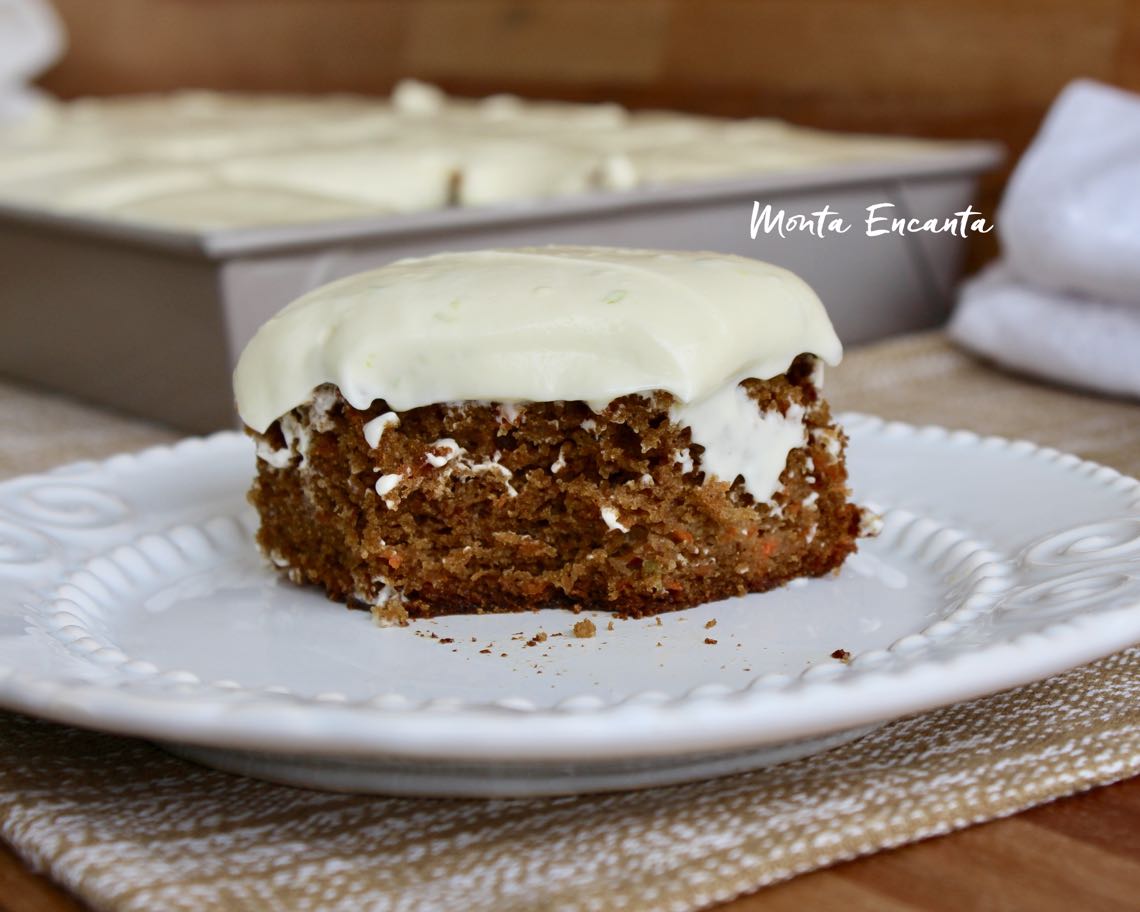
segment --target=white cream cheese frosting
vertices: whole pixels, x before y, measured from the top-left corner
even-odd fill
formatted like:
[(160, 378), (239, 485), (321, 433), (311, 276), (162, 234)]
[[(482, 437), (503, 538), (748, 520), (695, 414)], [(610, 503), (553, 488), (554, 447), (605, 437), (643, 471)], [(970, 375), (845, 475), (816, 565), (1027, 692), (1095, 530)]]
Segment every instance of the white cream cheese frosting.
[(805, 282), (781, 267), (732, 255), (585, 247), (544, 247), (453, 253), (404, 260), (334, 282), (300, 297), (261, 327), (242, 353), (233, 377), (239, 416), (253, 429), (263, 433), (273, 421), (309, 399), (320, 384), (334, 383), (351, 405), (362, 410), (381, 398), (396, 413), (434, 403), (476, 400), (506, 403), (583, 400), (599, 411), (617, 397), (660, 389), (675, 395), (695, 428), (720, 421), (717, 399), (703, 410), (692, 406), (747, 377), (766, 379), (784, 372), (798, 354), (812, 353), (831, 365), (840, 362), (842, 347), (818, 298)]
[(733, 121), (666, 112), (629, 112), (617, 105), (530, 101), (500, 94), (480, 101), (450, 97), (434, 86), (404, 81), (388, 100), (348, 96), (299, 97), (198, 92), (71, 101), (50, 106), (41, 116), (0, 128), (0, 202), (106, 219), (200, 231), (381, 216), (459, 206), (497, 205), (587, 192), (616, 191), (673, 182), (696, 181), (842, 163), (916, 157), (939, 149), (936, 143), (821, 133), (770, 120)]
[(703, 471), (731, 483), (739, 475), (746, 489), (757, 502), (767, 502), (780, 487), (780, 477), (786, 465), (789, 452), (807, 442), (803, 407), (791, 405), (786, 414), (776, 410), (760, 411), (742, 385), (726, 384), (718, 390), (696, 402), (680, 404), (671, 411), (671, 421), (690, 428), (692, 441), (704, 447), (700, 465)]
[(375, 449), (379, 444), (383, 432), (389, 427), (398, 427), (400, 422), (396, 413), (389, 411), (363, 424), (363, 433), (366, 441), (371, 448)]

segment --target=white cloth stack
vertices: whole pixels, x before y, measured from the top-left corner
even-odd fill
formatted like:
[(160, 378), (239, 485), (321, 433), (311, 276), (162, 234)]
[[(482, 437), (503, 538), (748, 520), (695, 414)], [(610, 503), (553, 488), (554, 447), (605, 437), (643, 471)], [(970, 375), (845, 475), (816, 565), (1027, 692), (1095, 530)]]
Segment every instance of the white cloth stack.
[(48, 100), (48, 96), (29, 85), (30, 81), (43, 72), (59, 58), (65, 46), (64, 32), (54, 10), (43, 0), (0, 0), (0, 125), (22, 119), (39, 110)]
[(959, 302), (949, 327), (952, 336), (966, 347), (1016, 369), (1042, 377), (1118, 395), (1140, 397), (1140, 96), (1087, 80), (1073, 82), (1059, 95), (1039, 132), (1013, 174), (996, 217), (1004, 257), (961, 287)]

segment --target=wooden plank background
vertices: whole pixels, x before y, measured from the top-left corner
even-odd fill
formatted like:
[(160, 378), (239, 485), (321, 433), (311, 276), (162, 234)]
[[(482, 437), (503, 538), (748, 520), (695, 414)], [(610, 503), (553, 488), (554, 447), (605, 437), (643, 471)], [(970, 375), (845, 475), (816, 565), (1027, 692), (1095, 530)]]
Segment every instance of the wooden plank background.
[[(772, 115), (815, 126), (845, 130), (1001, 140), (1015, 157), (1030, 139), (1051, 99), (1067, 81), (1084, 75), (1140, 91), (1140, 0), (99, 0), (54, 0), (71, 36), (71, 49), (42, 84), (65, 97), (192, 87), (257, 90), (386, 92), (401, 76), (417, 76), (464, 95), (510, 90), (526, 96), (618, 101), (634, 107), (661, 106), (726, 115)], [(991, 215), (1008, 169), (986, 181), (980, 203)]]

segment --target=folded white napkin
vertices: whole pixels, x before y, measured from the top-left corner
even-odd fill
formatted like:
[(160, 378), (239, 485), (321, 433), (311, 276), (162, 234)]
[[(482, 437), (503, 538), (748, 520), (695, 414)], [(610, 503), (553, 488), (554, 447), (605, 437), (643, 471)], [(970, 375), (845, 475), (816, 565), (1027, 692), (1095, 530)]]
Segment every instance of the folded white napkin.
[(27, 85), (30, 81), (50, 67), (61, 55), (65, 45), (64, 31), (54, 10), (43, 0), (0, 0), (0, 124), (14, 122), (40, 109), (47, 100), (47, 95)]
[(1040, 131), (1014, 171), (996, 218), (1003, 249), (1002, 261), (963, 285), (950, 326), (951, 335), (965, 346), (1022, 371), (1099, 391), (1140, 397), (1140, 96), (1082, 79), (1069, 85), (1057, 98)]
[(951, 326), (952, 335), (972, 350), (1026, 373), (1103, 392), (1140, 397), (1140, 309), (1113, 303), (1078, 298), (1066, 293), (1046, 291), (1026, 284), (1005, 263), (996, 263), (963, 285)]

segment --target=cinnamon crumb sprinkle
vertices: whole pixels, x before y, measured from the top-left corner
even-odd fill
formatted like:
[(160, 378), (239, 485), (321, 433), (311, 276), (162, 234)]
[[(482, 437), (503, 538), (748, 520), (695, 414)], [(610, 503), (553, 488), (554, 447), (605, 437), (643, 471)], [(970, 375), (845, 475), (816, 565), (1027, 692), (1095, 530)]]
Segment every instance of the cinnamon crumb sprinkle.
[(663, 623), (659, 615), (655, 618), (656, 626), (663, 626)]
[(480, 654), (491, 654), (491, 650), (489, 648), (486, 648), (479, 650)]
[(607, 627), (607, 631), (612, 631), (616, 628), (614, 628), (614, 623), (612, 620), (608, 622)]
[(830, 654), (831, 658), (838, 660), (846, 664), (849, 664), (851, 660), (851, 652), (841, 648), (834, 651)]
[(717, 640), (709, 637), (704, 638), (704, 643), (708, 645), (715, 645), (719, 642)]
[(705, 629), (711, 629), (717, 625), (717, 619), (713, 618), (708, 621), (704, 624)]
[(450, 644), (454, 642), (454, 639), (450, 637), (445, 637), (438, 640), (440, 644)]

